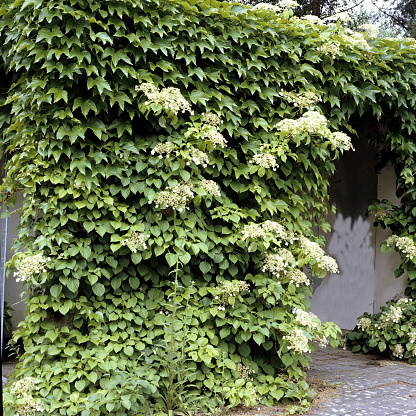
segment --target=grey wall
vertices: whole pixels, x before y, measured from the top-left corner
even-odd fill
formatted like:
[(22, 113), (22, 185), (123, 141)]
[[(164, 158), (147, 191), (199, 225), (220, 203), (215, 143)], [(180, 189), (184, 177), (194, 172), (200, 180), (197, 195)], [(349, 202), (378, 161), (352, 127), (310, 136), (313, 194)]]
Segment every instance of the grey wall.
[[(5, 286), (5, 300), (8, 304), (8, 305), (13, 307), (14, 311), (12, 315), (12, 319), (13, 329), (16, 329), (18, 323), (24, 319), (25, 304), (21, 297), (22, 288), (21, 283), (16, 281), (13, 275), (10, 275), (10, 277), (6, 279)], [(17, 210), (22, 204), (22, 197), (19, 195), (17, 204), (8, 220), (8, 227), (7, 250), (6, 255), (8, 261), (12, 256), (10, 249), (12, 246), (12, 241), (15, 235), (14, 231), (15, 231), (19, 223), (19, 218)], [(0, 228), (4, 225), (2, 221), (1, 222)], [(6, 333), (6, 337), (11, 335)]]
[(329, 218), (333, 231), (327, 239), (326, 252), (337, 260), (339, 267), (340, 273), (328, 275), (324, 280), (315, 281), (314, 297), (311, 301), (311, 309), (321, 320), (334, 322), (344, 329), (350, 329), (355, 326), (357, 317), (365, 311), (373, 312), (375, 277), (375, 230), (371, 221), (366, 216), (367, 209), (370, 204), (377, 196), (377, 175), (375, 168), (377, 155), (375, 149), (367, 145), (367, 141), (355, 138), (353, 142), (356, 152), (350, 151), (343, 154), (337, 164), (336, 174), (330, 179), (330, 203), (336, 206), (336, 213)]
[(314, 296), (311, 302), (311, 309), (323, 321), (333, 321), (343, 329), (351, 329), (356, 325), (358, 317), (365, 312), (376, 313), (389, 300), (399, 293), (403, 293), (406, 286), (406, 276), (395, 279), (393, 273), (401, 260), (397, 252), (381, 253), (380, 245), (392, 232), (373, 227), (374, 217), (367, 218), (367, 209), (374, 199), (386, 198), (394, 203), (398, 203), (395, 193), (395, 173), (390, 163), (378, 175), (375, 169), (377, 154), (375, 149), (367, 145), (366, 137), (373, 131), (373, 127), (369, 126), (359, 131), (360, 139), (353, 140), (356, 151), (343, 154), (337, 164), (337, 172), (331, 180), (330, 195), (330, 202), (336, 206), (337, 212), (329, 217), (333, 232), (328, 236), (326, 249), (329, 255), (335, 257), (341, 273), (328, 275), (322, 280), (314, 279)]

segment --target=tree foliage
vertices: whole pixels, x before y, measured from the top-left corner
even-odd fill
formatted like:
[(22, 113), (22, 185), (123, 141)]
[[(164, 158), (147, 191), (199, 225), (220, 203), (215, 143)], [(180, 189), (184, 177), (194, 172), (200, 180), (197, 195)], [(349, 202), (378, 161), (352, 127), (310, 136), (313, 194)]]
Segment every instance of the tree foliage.
[(377, 2), (376, 5), (378, 11), (377, 16), (378, 21), (386, 24), (391, 29), (399, 30), (404, 36), (416, 37), (416, 3), (412, 0), (385, 0), (382, 2)]
[[(341, 26), (318, 26), (285, 10), (281, 13), (213, 1), (67, 1), (55, 2), (19, 0), (2, 4), (0, 21), (1, 53), (10, 88), (2, 90), (2, 149), (10, 155), (2, 191), (3, 202), (12, 206), (19, 191), (25, 195), (16, 247), (23, 247), (8, 265), (25, 284), (27, 315), (14, 338), (24, 340), (25, 352), (16, 370), (16, 379), (39, 381), (27, 399), (39, 401), (51, 415), (129, 414), (163, 402), (163, 394), (173, 386), (169, 364), (178, 363), (178, 385), (195, 392), (208, 407), (222, 400), (230, 404), (259, 402), (269, 404), (284, 397), (295, 400), (307, 396), (304, 370), (313, 339), (329, 338), (335, 346), (337, 329), (308, 314), (311, 291), (303, 266), (319, 277), (337, 269), (332, 259), (325, 256), (311, 227), (326, 231), (328, 177), (334, 170), (334, 160), (351, 146), (347, 134), (354, 131), (351, 121), (354, 117), (374, 117), (386, 124), (390, 132), (373, 140), (390, 150), (398, 176), (398, 192), (404, 204), (386, 213), (384, 222), (398, 233), (413, 235), (416, 224), (414, 216), (414, 123), (415, 51), (413, 41), (370, 40), (361, 34), (349, 34)], [(22, 403), (16, 400), (16, 384), (8, 389), (4, 398), (13, 408)], [(412, 271), (413, 259), (402, 266)]]

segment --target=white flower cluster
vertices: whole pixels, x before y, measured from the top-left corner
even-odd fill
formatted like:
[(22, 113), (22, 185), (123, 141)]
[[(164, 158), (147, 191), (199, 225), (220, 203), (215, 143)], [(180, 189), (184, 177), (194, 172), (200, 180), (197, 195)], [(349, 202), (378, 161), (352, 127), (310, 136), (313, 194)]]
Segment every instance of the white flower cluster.
[(400, 237), (396, 235), (393, 235), (387, 239), (386, 242), (388, 246), (397, 246), (395, 247), (403, 253), (404, 253), (407, 258), (412, 258), (416, 256), (416, 247), (414, 242), (411, 238), (407, 237)]
[(287, 276), (290, 280), (289, 279), (289, 284), (293, 284), (297, 287), (299, 287), (302, 285), (308, 285), (310, 284), (310, 280), (306, 274), (300, 270), (298, 269), (295, 269), (288, 271)]
[(296, 265), (296, 261), (294, 256), (289, 250), (281, 248), (277, 250), (277, 253), (269, 254), (265, 253), (265, 259), (263, 262), (263, 272), (267, 271), (271, 273), (277, 277), (280, 277), (282, 271), (285, 275), (287, 272), (287, 268), (291, 266)]
[(24, 403), (17, 405), (15, 416), (34, 416), (38, 412), (43, 412), (44, 410), (40, 402), (35, 401), (31, 393), (34, 390), (38, 390), (39, 388), (37, 385), (39, 384), (39, 380), (37, 380), (32, 377), (26, 377), (14, 383), (11, 390), (13, 394), (15, 394), (18, 399), (23, 399)]
[(338, 265), (335, 259), (329, 256), (324, 256), (318, 260), (317, 265), (318, 265), (320, 269), (326, 270), (331, 273), (339, 273)]
[(279, 223), (274, 221), (267, 220), (262, 224), (253, 224), (245, 226), (243, 230), (241, 231), (242, 235), (242, 240), (244, 241), (249, 238), (266, 238), (266, 233), (274, 233), (278, 243), (284, 242), (286, 246), (287, 245), (291, 244), (298, 239), (297, 235), (291, 230), (287, 230), (283, 225)]
[(375, 38), (378, 36), (379, 32), (379, 30), (377, 26), (373, 24), (363, 24), (359, 26), (359, 30), (360, 29), (367, 33), (367, 35), (371, 38)]
[(364, 330), (370, 327), (371, 325), (371, 319), (367, 317), (363, 317), (359, 319), (358, 322), (357, 327), (363, 330)]
[(274, 221), (266, 220), (261, 226), (266, 232), (270, 232), (274, 233), (279, 241), (286, 240), (286, 245), (288, 245), (288, 231), (283, 225), (279, 223)]
[(321, 100), (315, 93), (311, 91), (303, 92), (304, 93), (288, 92), (282, 89), (279, 93), (280, 96), (287, 101), (297, 107), (301, 108), (313, 106)]
[(136, 86), (135, 89), (137, 91), (141, 91), (147, 96), (148, 100), (145, 104), (148, 105), (151, 103), (159, 104), (165, 109), (171, 111), (176, 115), (179, 111), (183, 113), (187, 111), (193, 114), (190, 104), (185, 99), (178, 88), (171, 87), (163, 88), (160, 92), (158, 89), (153, 83), (143, 83)]
[(218, 128), (219, 125), (222, 124), (222, 119), (221, 121), (220, 117), (213, 113), (209, 112), (205, 113), (204, 113), (202, 117), (203, 121), (207, 124)]
[(314, 334), (313, 339), (314, 342), (318, 342), (321, 348), (326, 348), (329, 344), (329, 340), (323, 335)]
[(342, 43), (346, 44), (349, 44), (350, 47), (357, 47), (361, 49), (369, 49), (369, 45), (366, 39), (364, 38), (363, 33), (359, 33), (351, 30), (349, 29), (345, 29), (345, 33), (342, 36), (344, 42)]
[(395, 323), (399, 322), (403, 315), (403, 311), (401, 307), (392, 305), (389, 308), (380, 315), (379, 323), (377, 325), (376, 323), (376, 328), (380, 329), (384, 329), (391, 326)]
[(216, 296), (214, 300), (219, 300), (220, 304), (218, 307), (219, 310), (225, 311), (225, 306), (229, 304), (229, 297), (236, 297), (240, 293), (246, 291), (250, 292), (250, 286), (248, 282), (242, 281), (235, 281), (231, 282), (229, 281), (222, 284), (222, 286), (216, 288), (220, 290), (220, 296)]
[(355, 151), (355, 150), (352, 144), (351, 139), (348, 135), (342, 132), (334, 132), (329, 136), (329, 140), (334, 147), (341, 147), (343, 148), (341, 149), (346, 151), (351, 150)]
[(335, 13), (335, 14), (324, 19), (326, 21), (336, 21), (340, 20), (344, 22), (348, 22), (353, 20), (352, 19), (350, 15), (346, 12), (338, 12), (340, 13)]
[(392, 348), (392, 352), (393, 356), (398, 357), (396, 358), (402, 359), (404, 355), (404, 349), (402, 345), (401, 344), (397, 344)]
[(285, 272), (285, 268), (289, 265), (288, 264), (282, 257), (277, 254), (268, 254), (263, 263), (263, 267), (262, 271), (264, 272), (267, 271), (271, 273), (277, 277), (280, 277), (280, 273)]
[(409, 342), (413, 344), (415, 344), (416, 342), (416, 331), (412, 330), (408, 333), (409, 338)]
[(314, 24), (321, 25), (323, 24), (322, 18), (321, 20), (318, 16), (312, 15), (305, 15), (301, 17), (301, 18), (310, 22)]
[(211, 180), (205, 180), (205, 179), (200, 182), (200, 187), (203, 189), (209, 194), (216, 196), (221, 196), (221, 191), (219, 186), (215, 181)]
[(273, 5), (268, 3), (259, 3), (257, 4), (252, 8), (257, 9), (264, 9), (274, 11), (277, 13), (279, 13), (286, 9), (293, 9), (299, 7), (299, 5), (296, 1), (290, 0), (280, 0), (277, 4)]
[(397, 300), (396, 304), (399, 305), (405, 305), (413, 301), (412, 300), (411, 298), (399, 298), (401, 299)]
[(126, 245), (130, 248), (132, 252), (136, 253), (139, 248), (140, 248), (144, 250), (148, 247), (147, 246), (146, 242), (150, 235), (140, 234), (137, 232), (133, 232), (130, 237), (126, 238), (122, 243), (122, 245)]
[(277, 13), (278, 13), (282, 10), (281, 9), (279, 6), (270, 4), (268, 3), (258, 3), (252, 8), (255, 9), (261, 9), (274, 11)]
[(272, 154), (266, 153), (261, 153), (253, 156), (253, 158), (251, 161), (251, 163), (255, 164), (261, 167), (275, 171), (279, 166), (277, 163), (276, 158)]
[(294, 327), (288, 336), (284, 336), (283, 339), (289, 342), (288, 350), (293, 349), (295, 352), (300, 353), (310, 353), (311, 351), (309, 347), (309, 342), (308, 340), (301, 329)]
[(316, 243), (311, 241), (305, 236), (300, 236), (300, 244), (304, 251), (304, 254), (310, 258), (315, 260), (318, 267), (323, 270), (326, 270), (332, 273), (339, 273), (338, 265), (335, 259), (331, 257), (326, 255), (323, 249)]
[(320, 247), (318, 243), (310, 241), (307, 237), (306, 237), (302, 235), (300, 237), (300, 244), (303, 249), (304, 249), (305, 255), (311, 258), (318, 260), (322, 258), (325, 254), (324, 250)]
[(249, 238), (261, 238), (265, 237), (265, 231), (261, 225), (256, 224), (252, 224), (250, 225), (246, 225), (242, 231), (241, 230), (242, 236), (242, 240), (244, 241)]
[[(197, 165), (201, 165), (206, 168), (209, 163), (209, 159), (208, 155), (204, 152), (200, 150), (193, 147), (191, 147), (189, 153), (190, 151), (190, 156), (192, 161)], [(190, 162), (187, 162), (187, 165), (190, 165)]]
[(241, 379), (247, 380), (251, 379), (251, 375), (255, 373), (254, 370), (250, 369), (248, 366), (244, 366), (242, 363), (238, 363), (237, 368), (237, 372), (238, 372)]
[(213, 146), (218, 146), (224, 148), (227, 146), (227, 141), (223, 135), (218, 131), (214, 128), (212, 128), (204, 132), (204, 138), (210, 141), (215, 145)]
[(22, 259), (19, 265), (18, 271), (14, 273), (17, 282), (25, 281), (29, 280), (39, 273), (47, 271), (46, 266), (46, 262), (51, 260), (49, 258), (45, 258), (41, 252), (37, 254), (28, 256)]
[(287, 132), (291, 134), (292, 136), (295, 135), (306, 133), (314, 134), (322, 132), (327, 133), (327, 120), (324, 115), (316, 111), (308, 111), (303, 114), (299, 119), (284, 119), (278, 123), (277, 123), (276, 127), (278, 130)]
[(295, 308), (293, 308), (293, 313), (295, 316), (295, 320), (300, 324), (312, 330), (317, 328), (317, 323), (312, 320), (317, 318), (317, 316), (311, 312), (307, 312), (303, 310)]
[(162, 191), (160, 192), (155, 200), (156, 208), (160, 206), (170, 207), (179, 211), (181, 211), (184, 209), (189, 209), (187, 205), (190, 199), (194, 197), (193, 188), (193, 184), (190, 182), (182, 182), (170, 190)]
[(169, 142), (159, 143), (152, 149), (151, 154), (153, 155), (158, 154), (160, 159), (162, 159), (165, 154), (166, 154), (168, 157), (173, 150), (172, 143), (173, 142), (171, 142), (167, 141)]
[(332, 43), (326, 43), (317, 48), (317, 49), (325, 55), (330, 56), (334, 59), (336, 58), (336, 57), (339, 53), (340, 49), (338, 44)]

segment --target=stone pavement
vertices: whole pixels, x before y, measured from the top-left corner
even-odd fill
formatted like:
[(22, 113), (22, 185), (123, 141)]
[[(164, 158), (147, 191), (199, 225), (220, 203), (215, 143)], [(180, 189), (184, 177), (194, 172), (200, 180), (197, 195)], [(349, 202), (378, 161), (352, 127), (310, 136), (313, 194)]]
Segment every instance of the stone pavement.
[(324, 349), (318, 347), (312, 355), (313, 363), (308, 371), (308, 375), (339, 386), (335, 392), (329, 399), (310, 409), (304, 416), (412, 416), (416, 416), (416, 367), (400, 361), (393, 361), (386, 359), (386, 357), (353, 353), (345, 350), (328, 348)]

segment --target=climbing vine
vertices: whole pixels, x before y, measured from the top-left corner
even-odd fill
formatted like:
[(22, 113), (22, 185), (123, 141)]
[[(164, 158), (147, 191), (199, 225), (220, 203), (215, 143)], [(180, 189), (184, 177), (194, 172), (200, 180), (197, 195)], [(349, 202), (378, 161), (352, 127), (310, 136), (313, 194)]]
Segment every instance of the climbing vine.
[[(313, 342), (337, 344), (338, 329), (329, 323), (323, 324), (309, 311), (310, 277), (338, 272), (336, 261), (322, 250), (323, 238), (313, 236), (312, 228), (329, 232), (327, 191), (335, 160), (346, 151), (353, 151), (351, 117), (372, 116), (387, 126), (387, 133), (372, 140), (388, 149), (395, 165), (402, 205), (386, 211), (382, 221), (399, 235), (413, 239), (414, 163), (415, 42), (411, 40), (374, 40), (367, 34), (349, 32), (337, 24), (327, 26), (296, 18), (290, 10), (276, 11), (211, 1), (21, 1), (3, 1), (0, 14), (1, 60), (10, 85), (2, 89), (1, 146), (8, 154), (7, 177), (1, 188), (3, 203), (13, 206), (17, 192), (25, 194), (15, 248), (24, 247), (9, 263), (9, 268), (24, 285), (28, 312), (15, 337), (24, 341), (25, 350), (14, 376), (34, 388), (27, 395), (33, 409), (41, 408), (52, 414), (131, 414), (161, 405), (166, 386), (173, 387), (173, 371), (165, 371), (167, 361), (178, 363), (179, 386), (198, 393), (200, 405), (208, 408), (223, 403), (269, 404), (283, 397), (299, 401), (308, 395), (304, 371)], [(16, 385), (4, 393), (10, 407), (25, 404), (14, 400)], [(414, 262), (407, 257), (401, 268), (408, 270), (412, 291)]]

